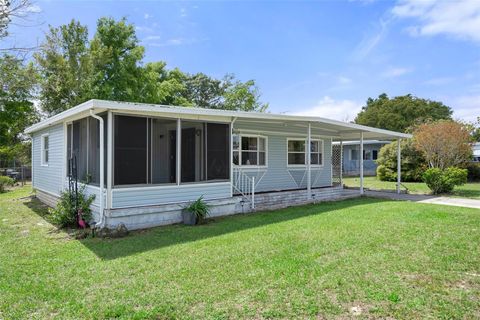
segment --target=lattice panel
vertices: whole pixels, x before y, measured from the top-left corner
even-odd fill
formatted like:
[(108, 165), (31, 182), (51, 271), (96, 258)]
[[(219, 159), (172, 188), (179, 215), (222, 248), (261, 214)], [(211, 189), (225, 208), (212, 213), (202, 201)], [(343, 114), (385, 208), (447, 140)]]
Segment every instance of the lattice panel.
[(341, 185), (341, 180), (342, 162), (343, 153), (342, 155), (342, 149), (340, 145), (333, 145), (332, 148), (332, 182), (334, 186), (338, 186)]

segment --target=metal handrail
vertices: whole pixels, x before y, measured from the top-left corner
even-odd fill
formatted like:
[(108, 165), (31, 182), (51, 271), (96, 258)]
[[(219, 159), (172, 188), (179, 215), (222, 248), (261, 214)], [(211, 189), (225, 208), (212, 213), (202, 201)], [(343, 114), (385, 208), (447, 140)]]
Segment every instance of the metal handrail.
[(233, 172), (232, 187), (238, 192), (246, 199), (250, 201), (251, 207), (253, 210), (255, 207), (255, 177), (251, 177), (246, 174), (240, 170), (234, 170)]

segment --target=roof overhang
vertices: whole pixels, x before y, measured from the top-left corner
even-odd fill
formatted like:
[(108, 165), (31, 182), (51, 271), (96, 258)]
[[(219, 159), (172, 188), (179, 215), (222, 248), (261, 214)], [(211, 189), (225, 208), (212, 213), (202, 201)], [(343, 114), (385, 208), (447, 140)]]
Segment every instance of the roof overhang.
[(325, 131), (325, 135), (331, 136), (333, 140), (358, 140), (360, 133), (363, 133), (363, 138), (370, 140), (389, 140), (401, 138), (412, 138), (410, 134), (402, 133), (355, 124), (319, 117), (313, 117), (279, 114), (211, 109), (160, 105), (100, 100), (90, 100), (42, 121), (27, 128), (24, 133), (30, 134), (50, 126), (65, 122), (71, 121), (88, 116), (92, 109), (95, 113), (99, 113), (109, 110), (115, 111), (120, 113), (158, 116), (196, 120), (206, 120), (229, 121), (236, 119), (236, 121), (255, 122), (263, 123), (268, 122), (275, 123), (279, 122), (294, 126), (307, 127), (309, 123), (313, 129), (317, 128)]

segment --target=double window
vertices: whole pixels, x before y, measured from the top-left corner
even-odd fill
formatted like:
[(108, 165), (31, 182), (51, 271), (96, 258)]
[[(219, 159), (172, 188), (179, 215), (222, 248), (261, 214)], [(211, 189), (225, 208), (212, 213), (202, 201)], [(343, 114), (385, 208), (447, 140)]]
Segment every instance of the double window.
[(41, 165), (44, 166), (48, 166), (49, 158), (49, 135), (47, 134), (45, 134), (41, 136)]
[[(306, 147), (307, 143), (307, 139), (287, 139), (288, 166), (306, 166), (307, 152)], [(319, 166), (323, 165), (323, 140), (311, 140), (310, 147), (310, 155), (311, 153), (310, 161), (311, 165), (315, 166)]]
[[(364, 148), (363, 153), (363, 160), (377, 160), (378, 156), (378, 150), (372, 149), (374, 150), (365, 150)], [(350, 152), (350, 160), (359, 160), (358, 154), (359, 156), (359, 151), (355, 149), (351, 149)]]
[(239, 166), (267, 166), (267, 157), (266, 153), (267, 147), (267, 142), (266, 137), (261, 136), (247, 135), (233, 135), (233, 164)]

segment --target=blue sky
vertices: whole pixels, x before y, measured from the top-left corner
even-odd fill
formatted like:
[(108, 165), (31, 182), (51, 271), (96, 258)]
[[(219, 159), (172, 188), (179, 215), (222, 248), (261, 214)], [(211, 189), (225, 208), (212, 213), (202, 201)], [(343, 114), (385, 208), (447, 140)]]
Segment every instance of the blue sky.
[(375, 97), (384, 92), (391, 96), (411, 93), (417, 96), (441, 101), (452, 107), (456, 118), (473, 120), (480, 115), (480, 0), (446, 2), (431, 0), (421, 2), (410, 0), (396, 2), (370, 0), (366, 1), (307, 1), (218, 2), (98, 1), (37, 1), (31, 11), (37, 12), (34, 19), (44, 24), (26, 28), (13, 27), (11, 40), (18, 45), (30, 45), (42, 40), (49, 24), (56, 26), (76, 19), (89, 26), (90, 36), (94, 34), (96, 20), (101, 16), (124, 17), (136, 25), (138, 37), (146, 48), (145, 61), (165, 60), (170, 68), (177, 67), (188, 72), (202, 72), (220, 78), (226, 73), (233, 73), (242, 80), (255, 79), (262, 92), (262, 100), (269, 103), (271, 112), (315, 115), (343, 120), (352, 120), (368, 97)]

